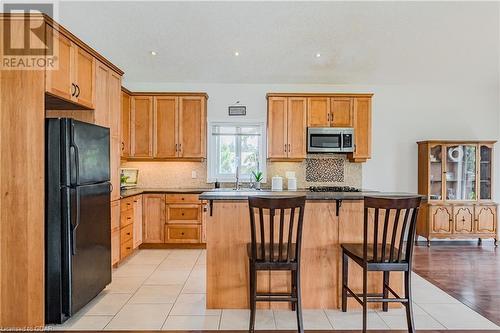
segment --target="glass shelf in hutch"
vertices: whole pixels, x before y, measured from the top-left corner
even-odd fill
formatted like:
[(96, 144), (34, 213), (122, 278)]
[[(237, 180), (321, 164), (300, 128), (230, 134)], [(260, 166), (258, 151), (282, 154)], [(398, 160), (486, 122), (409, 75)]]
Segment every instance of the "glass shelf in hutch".
[(493, 147), (496, 141), (439, 141), (435, 140), (418, 142), (418, 193), (427, 196), (427, 202), (423, 204), (417, 227), (417, 234), (426, 238), (429, 246), (432, 238), (478, 238), (480, 242), (484, 238), (494, 238), (496, 246), (497, 220), (497, 205), (492, 200), (493, 176)]

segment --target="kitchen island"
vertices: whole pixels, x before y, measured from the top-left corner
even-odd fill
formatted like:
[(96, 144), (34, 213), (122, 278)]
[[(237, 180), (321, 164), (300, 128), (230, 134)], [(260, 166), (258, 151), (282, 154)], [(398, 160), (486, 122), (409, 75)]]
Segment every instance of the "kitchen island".
[[(363, 221), (364, 207), (363, 200), (365, 196), (394, 197), (412, 195), (403, 193), (359, 192), (335, 192), (316, 193), (305, 191), (283, 192), (257, 191), (235, 191), (227, 190), (205, 192), (200, 195), (200, 200), (208, 200), (209, 206), (206, 223), (207, 265), (207, 309), (242, 309), (249, 308), (249, 278), (246, 245), (250, 240), (250, 225), (247, 198), (254, 195), (280, 197), (305, 195), (307, 199), (304, 217), (301, 268), (302, 305), (304, 309), (340, 308), (341, 300), (341, 243), (363, 243)], [(288, 292), (290, 287), (290, 275), (287, 271), (258, 272), (258, 290), (264, 292)], [(355, 291), (362, 291), (362, 269), (354, 263), (349, 264), (349, 286)], [(381, 292), (382, 276), (381, 272), (369, 272), (368, 292)], [(402, 294), (402, 273), (391, 273), (390, 285), (398, 294)], [(276, 303), (258, 302), (258, 308), (289, 308), (289, 303)], [(353, 299), (349, 299), (349, 308), (359, 307), (358, 303)], [(389, 305), (398, 308), (399, 304), (394, 303)], [(376, 307), (381, 305), (371, 304)]]

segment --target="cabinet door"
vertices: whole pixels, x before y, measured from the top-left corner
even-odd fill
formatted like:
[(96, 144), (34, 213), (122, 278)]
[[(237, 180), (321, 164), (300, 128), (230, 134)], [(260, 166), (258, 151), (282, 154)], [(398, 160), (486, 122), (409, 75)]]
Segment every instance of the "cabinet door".
[(287, 154), (288, 158), (298, 158), (302, 159), (306, 158), (306, 143), (307, 115), (307, 102), (306, 98), (288, 98), (287, 119), (288, 128), (287, 129)]
[(445, 206), (431, 206), (429, 211), (431, 224), (431, 233), (440, 234), (452, 234), (452, 223), (453, 219), (452, 212), (452, 208)]
[(131, 97), (126, 92), (122, 92), (122, 98), (121, 121), (121, 126), (120, 130), (121, 136), (121, 156), (125, 158), (130, 156), (130, 131), (131, 101)]
[(77, 103), (93, 110), (94, 106), (95, 77), (95, 67), (96, 61), (94, 57), (84, 50), (79, 47), (74, 43), (72, 47), (74, 51), (75, 63), (74, 73), (75, 77), (74, 81), (77, 86), (77, 90), (74, 99)]
[(152, 157), (152, 134), (153, 98), (148, 96), (134, 96), (132, 99), (131, 126), (131, 157)]
[(307, 99), (308, 104), (307, 109), (307, 117), (308, 127), (329, 127), (331, 118), (330, 109), (330, 98), (326, 97), (311, 97)]
[(138, 247), (138, 246), (142, 244), (143, 236), (143, 224), (142, 217), (143, 213), (142, 204), (142, 195), (137, 195), (139, 196), (134, 197), (133, 208), (134, 212), (133, 233), (133, 247), (134, 249)]
[(111, 127), (110, 97), (109, 94), (109, 80), (108, 80), (110, 69), (102, 63), (98, 62), (96, 67), (95, 82), (96, 80), (95, 88), (96, 92), (95, 95), (95, 105), (94, 116), (95, 124), (106, 127)]
[(153, 157), (162, 158), (176, 157), (178, 154), (178, 139), (177, 135), (178, 121), (178, 98), (173, 96), (158, 97), (154, 97), (154, 136), (154, 144)]
[(480, 165), (479, 169), (480, 181), (479, 185), (480, 199), (483, 200), (492, 200), (492, 180), (493, 172), (492, 174), (493, 166), (493, 145), (480, 145), (479, 153), (480, 155), (479, 161)]
[(111, 200), (120, 200), (120, 143), (119, 138), (115, 137), (110, 137), (110, 180), (112, 187)]
[(497, 212), (496, 206), (490, 205), (476, 205), (475, 209), (475, 213), (476, 233), (495, 233), (497, 228), (497, 219), (496, 210)]
[(71, 47), (71, 41), (47, 24), (47, 38), (53, 38), (54, 53), (57, 57), (54, 65), (55, 69), (46, 69), (46, 91), (51, 94), (68, 100), (71, 100), (75, 90), (72, 86), (73, 80), (72, 73), (73, 61)]
[(193, 96), (195, 97), (179, 97), (179, 104), (178, 147), (178, 156), (186, 158), (202, 158), (206, 157), (205, 150), (206, 152), (206, 117), (205, 98), (203, 97)]
[(353, 99), (348, 97), (336, 97), (331, 99), (331, 126), (336, 127), (353, 127)]
[(109, 94), (110, 121), (110, 128), (111, 136), (118, 138), (120, 137), (121, 111), (121, 76), (110, 69), (108, 78)]
[(270, 97), (268, 100), (268, 158), (287, 158), (287, 153), (287, 98), (283, 97)]
[(165, 195), (159, 194), (143, 194), (143, 243), (163, 243), (164, 241), (165, 211)]
[(469, 233), (473, 233), (474, 229), (474, 206), (456, 206), (453, 208), (454, 216), (454, 233), (463, 233), (467, 234)]
[(446, 160), (445, 169), (445, 194), (447, 200), (472, 201), (476, 201), (477, 197), (476, 192), (477, 180), (476, 182), (477, 172), (477, 145), (450, 145), (446, 147), (445, 156)]
[(112, 201), (111, 204), (111, 254), (112, 260), (111, 265), (117, 264), (120, 259), (120, 200), (116, 201)]
[(363, 162), (370, 158), (371, 158), (371, 98), (354, 98), (354, 126), (355, 146), (355, 150), (350, 161), (357, 162)]

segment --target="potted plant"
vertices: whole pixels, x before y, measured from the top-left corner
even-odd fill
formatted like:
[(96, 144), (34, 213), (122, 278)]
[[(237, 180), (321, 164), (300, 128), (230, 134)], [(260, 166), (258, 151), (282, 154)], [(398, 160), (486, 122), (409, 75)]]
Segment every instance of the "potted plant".
[(263, 177), (263, 172), (261, 171), (252, 171), (252, 172), (254, 179), (254, 187), (255, 189), (260, 190), (260, 182), (262, 181)]

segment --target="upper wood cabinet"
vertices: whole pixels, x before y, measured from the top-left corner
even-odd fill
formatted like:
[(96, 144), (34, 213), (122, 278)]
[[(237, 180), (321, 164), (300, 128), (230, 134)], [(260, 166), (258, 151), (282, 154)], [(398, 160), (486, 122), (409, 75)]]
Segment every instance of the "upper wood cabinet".
[(359, 97), (355, 97), (353, 100), (353, 122), (355, 141), (354, 139), (355, 146), (354, 152), (348, 156), (351, 162), (365, 162), (366, 160), (371, 158), (371, 139), (372, 133), (371, 128), (372, 124), (371, 107), (371, 98)]
[(205, 152), (206, 148), (206, 117), (205, 98), (198, 96), (184, 96), (179, 98), (179, 119), (178, 130), (179, 144), (178, 149), (179, 157), (188, 158), (202, 158), (206, 156)]
[(46, 92), (55, 96), (79, 105), (85, 108), (94, 109), (95, 79), (96, 61), (95, 57), (49, 25), (46, 25), (47, 38), (52, 38), (55, 46), (55, 50), (57, 57), (55, 63), (55, 69), (48, 69), (46, 72)]
[(307, 100), (307, 127), (329, 127), (331, 119), (330, 102), (330, 97), (308, 97)]
[(153, 97), (149, 96), (133, 96), (131, 100), (131, 156), (136, 157), (152, 157), (153, 137), (152, 138), (153, 108)]
[(127, 104), (128, 95), (123, 95), (122, 126), (122, 143), (127, 147), (126, 136), (123, 132), (130, 128), (131, 147), (129, 155), (125, 147), (122, 157), (129, 159), (201, 159), (206, 157), (206, 95), (201, 93), (193, 94), (164, 94), (159, 95), (141, 93), (137, 95), (131, 94), (131, 114), (129, 124), (124, 115), (128, 113)]
[(154, 126), (154, 151), (153, 156), (156, 158), (162, 158), (177, 157), (179, 149), (178, 130), (179, 117), (178, 106), (179, 101), (178, 97), (172, 96), (158, 96), (153, 98), (155, 103), (154, 112), (154, 116), (153, 120)]
[(354, 120), (353, 109), (353, 98), (349, 97), (336, 97), (331, 99), (331, 108), (330, 125), (334, 127), (353, 127)]
[(268, 158), (276, 160), (285, 159), (299, 161), (307, 157), (307, 127), (354, 127), (354, 137), (355, 151), (347, 155), (351, 162), (364, 162), (371, 157), (371, 100), (372, 94), (345, 94), (311, 93), (271, 93), (267, 95), (268, 101)]
[(120, 130), (121, 140), (121, 157), (126, 158), (130, 156), (130, 138), (131, 130), (130, 132), (131, 109), (131, 99), (130, 95), (126, 92), (122, 90), (122, 99), (121, 122)]
[(304, 159), (306, 156), (306, 132), (307, 110), (307, 102), (306, 98), (294, 97), (270, 97), (268, 101), (268, 159)]

